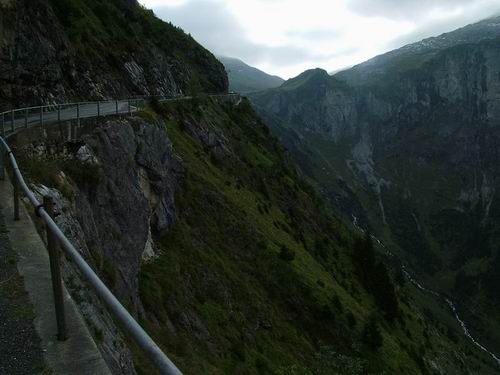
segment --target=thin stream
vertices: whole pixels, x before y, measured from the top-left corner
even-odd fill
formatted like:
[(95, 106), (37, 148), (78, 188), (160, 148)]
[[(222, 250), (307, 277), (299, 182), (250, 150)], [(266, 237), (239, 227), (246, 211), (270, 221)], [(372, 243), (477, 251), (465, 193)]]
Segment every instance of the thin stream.
[[(421, 285), (408, 271), (405, 265), (401, 263), (402, 264), (401, 268), (406, 278), (415, 286), (422, 291), (432, 295), (437, 298), (443, 299), (448, 305), (453, 313), (455, 318), (462, 328), (463, 333), (467, 338), (471, 340), (474, 345), (489, 355), (500, 365), (500, 358), (482, 345), (472, 336), (466, 324), (460, 317), (457, 310), (456, 306), (453, 301), (437, 292), (427, 288)], [(396, 255), (386, 248), (386, 247), (379, 239), (374, 236), (371, 237), (386, 250), (387, 254), (398, 259), (399, 259)], [(365, 231), (358, 225), (358, 220), (353, 214), (353, 225), (358, 229), (363, 232)]]

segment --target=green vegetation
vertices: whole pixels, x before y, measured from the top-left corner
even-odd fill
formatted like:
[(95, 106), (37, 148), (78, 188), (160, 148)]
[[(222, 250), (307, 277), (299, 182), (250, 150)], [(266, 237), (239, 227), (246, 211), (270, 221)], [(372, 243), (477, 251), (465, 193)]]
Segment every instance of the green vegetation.
[(322, 347), (312, 358), (306, 367), (294, 365), (278, 370), (277, 374), (280, 375), (361, 375), (367, 373), (366, 362), (358, 358), (354, 358), (344, 355), (336, 353), (331, 347)]
[[(268, 131), (245, 99), (238, 105), (202, 96), (192, 100), (181, 100), (163, 105), (154, 100), (139, 115), (153, 126), (164, 127), (172, 143), (174, 152), (182, 161), (184, 172), (176, 197), (177, 219), (165, 237), (153, 239), (161, 255), (150, 262), (143, 264), (139, 275), (140, 297), (145, 309), (140, 321), (185, 373), (295, 374), (327, 375), (336, 374), (426, 373), (435, 362), (446, 373), (457, 373), (458, 366), (453, 359), (470, 360), (471, 365), (487, 374), (493, 373), (468, 348), (453, 320), (445, 325), (426, 316), (442, 316), (446, 306), (435, 307), (399, 276), (395, 284), (387, 267), (377, 255), (370, 234), (361, 239), (329, 211), (311, 186), (299, 176), (281, 144)], [(22, 158), (22, 168), (31, 179), (72, 193), (74, 185), (82, 187), (90, 181), (99, 182), (99, 169), (72, 160), (51, 158), (43, 161), (36, 158)], [(117, 276), (111, 261), (91, 249), (92, 262), (112, 288)], [(134, 352), (137, 369), (140, 374), (155, 373), (148, 361), (133, 344), (129, 343)], [(62, 185), (61, 170), (70, 178)], [(440, 353), (454, 353), (444, 359)]]
[(383, 337), (382, 337), (378, 323), (375, 317), (371, 317), (370, 319), (364, 328), (362, 332), (362, 337), (363, 343), (373, 350), (376, 350), (382, 346), (383, 342)]
[(134, 1), (69, 0), (50, 0), (55, 13), (80, 60), (80, 64), (87, 62), (94, 66), (109, 70), (109, 80), (123, 70), (123, 64), (130, 61), (123, 61), (123, 55), (131, 55), (142, 60), (159, 50), (169, 60), (174, 68), (179, 70), (178, 74), (183, 74), (186, 68), (189, 75), (180, 83), (184, 84), (183, 91), (187, 92), (194, 87), (205, 92), (219, 92), (225, 90), (224, 82), (218, 82), (216, 77), (222, 77), (224, 70), (222, 64), (217, 61), (212, 54), (197, 43), (192, 37), (170, 23), (165, 22), (156, 17), (152, 11), (145, 8)]
[[(293, 261), (295, 258), (295, 252), (287, 247), (286, 246), (282, 246), (280, 250), (279, 256), (280, 258), (281, 259), (285, 261)], [(323, 285), (325, 284), (320, 281), (322, 284)]]
[[(374, 248), (370, 232), (366, 231), (364, 240), (359, 239), (355, 242), (353, 250), (353, 262), (360, 281), (367, 290), (372, 293), (377, 304), (383, 312), (388, 321), (393, 322), (399, 316), (398, 301), (393, 283), (384, 264), (380, 262), (376, 263)], [(369, 327), (369, 334), (375, 337), (373, 321)]]
[[(367, 288), (353, 276), (357, 267), (353, 261), (353, 249), (360, 243), (373, 248), (373, 244), (359, 239), (326, 209), (312, 188), (298, 176), (280, 144), (269, 133), (245, 100), (239, 106), (217, 103), (211, 99), (201, 97), (191, 101), (180, 101), (162, 105), (155, 103), (140, 115), (159, 126), (165, 126), (176, 152), (183, 161), (186, 171), (182, 187), (176, 197), (180, 215), (167, 236), (156, 240), (162, 251), (160, 257), (142, 267), (140, 275), (141, 298), (150, 317), (142, 322), (186, 373), (299, 374), (402, 373), (417, 374), (429, 366), (418, 355), (417, 343), (423, 342), (422, 331), (430, 325), (419, 317), (421, 313), (405, 299), (398, 308), (396, 292), (402, 293), (404, 286), (395, 287), (384, 265), (374, 257), (369, 273), (374, 286)], [(444, 338), (430, 333), (427, 340), (438, 347), (454, 347)], [(149, 373), (147, 362), (138, 355), (137, 364), (141, 373)], [(426, 356), (435, 358), (430, 349)], [(440, 364), (453, 368), (453, 364)]]
[(82, 161), (72, 158), (65, 158), (58, 156), (48, 158), (42, 157), (21, 155), (17, 158), (24, 175), (30, 180), (35, 181), (49, 187), (58, 189), (67, 198), (71, 198), (73, 193), (71, 185), (66, 179), (61, 176), (61, 171), (81, 188), (93, 189), (100, 183), (100, 170), (98, 165), (87, 161)]
[(270, 75), (246, 64), (240, 60), (226, 57), (219, 57), (219, 59), (224, 65), (228, 74), (230, 85), (230, 90), (243, 94), (260, 91), (271, 88), (278, 87), (285, 81), (282, 78)]

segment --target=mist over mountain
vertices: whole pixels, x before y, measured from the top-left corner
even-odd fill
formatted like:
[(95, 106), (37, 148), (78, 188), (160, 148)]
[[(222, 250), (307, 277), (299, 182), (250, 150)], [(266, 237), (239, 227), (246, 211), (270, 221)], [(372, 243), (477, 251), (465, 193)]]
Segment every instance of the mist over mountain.
[(224, 65), (228, 74), (230, 85), (230, 90), (243, 94), (246, 94), (272, 88), (279, 87), (284, 81), (283, 79), (277, 76), (270, 75), (256, 68), (249, 66), (242, 61), (234, 58), (224, 57), (219, 57), (219, 59)]

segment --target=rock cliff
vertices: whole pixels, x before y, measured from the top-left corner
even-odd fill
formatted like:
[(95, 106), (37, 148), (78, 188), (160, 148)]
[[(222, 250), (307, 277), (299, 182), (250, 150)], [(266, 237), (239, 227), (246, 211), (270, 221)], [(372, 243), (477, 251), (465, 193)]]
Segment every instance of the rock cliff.
[[(499, 76), (500, 50), (499, 46), (500, 18), (495, 18), (388, 53), (332, 77), (321, 71), (309, 71), (277, 88), (252, 95), (252, 100), (276, 132), (287, 144), (305, 173), (309, 175), (337, 208), (342, 209), (350, 220), (354, 216), (361, 219), (364, 226), (370, 227), (401, 253), (402, 258), (410, 262), (443, 291), (465, 298), (464, 289), (477, 297), (466, 301), (462, 307), (486, 342), (500, 350), (500, 337), (484, 328), (492, 324), (489, 319), (483, 320), (471, 311), (480, 306), (480, 310), (494, 312), (499, 301), (491, 288), (494, 260), (499, 258), (496, 233), (499, 227), (497, 192), (500, 186), (498, 145), (500, 134), (499, 126), (500, 94)], [(468, 290), (463, 284), (463, 275), (468, 275)]]
[(133, 0), (98, 1), (68, 0), (1, 0), (0, 5), (0, 111), (14, 107), (93, 99), (118, 98), (140, 95), (155, 95), (172, 96), (196, 92), (218, 93), (227, 91), (228, 83), (224, 67), (214, 56), (181, 30), (156, 18), (152, 12), (145, 9)]
[[(87, 261), (184, 373), (299, 374), (319, 373), (326, 368), (336, 372), (421, 374), (426, 372), (451, 373), (479, 371), (488, 375), (496, 372), (481, 353), (471, 352), (469, 342), (454, 335), (453, 327), (432, 315), (442, 316), (447, 306), (438, 305), (419, 290), (393, 276), (379, 259), (366, 269), (355, 254), (373, 251), (372, 237), (359, 238), (359, 234), (336, 217), (297, 170), (279, 141), (272, 135), (245, 98), (204, 97), (200, 92), (226, 92), (228, 80), (221, 64), (182, 31), (160, 21), (133, 0), (49, 0), (21, 1), (0, 0), (0, 105), (5, 106), (145, 94), (194, 94), (190, 97), (161, 104), (152, 99), (137, 115), (33, 128), (20, 133), (17, 139), (21, 169), (38, 195), (50, 194), (56, 199), (59, 224)], [(477, 103), (477, 109), (461, 109), (464, 117), (476, 118), (495, 111), (470, 95), (490, 95), (473, 83), (466, 90), (457, 91), (451, 83), (437, 82), (424, 70), (419, 71), (421, 79), (408, 73), (398, 87), (411, 93), (400, 101), (376, 89), (364, 90), (320, 70), (308, 72), (268, 95), (272, 124), (304, 157), (297, 160), (323, 178), (317, 181), (342, 208), (378, 228), (373, 218), (383, 211), (384, 223), (396, 234), (427, 230), (414, 185), (406, 186), (400, 172), (436, 161), (433, 156), (446, 149), (441, 142), (423, 152), (406, 144), (390, 143), (400, 131), (410, 140), (428, 136), (417, 125), (426, 118), (440, 119), (437, 108), (453, 108), (460, 103)], [(150, 363), (122, 334), (71, 264), (64, 262), (65, 280), (114, 373), (153, 373)], [(488, 202), (494, 197), (494, 180), (487, 172), (477, 175), (477, 184), (460, 192), (461, 202)], [(471, 160), (481, 160), (488, 138), (472, 137), (462, 122), (457, 127), (466, 136), (454, 138), (474, 154)], [(404, 152), (406, 164), (389, 164), (396, 152)], [(425, 95), (425, 88), (430, 85), (444, 96)], [(445, 106), (444, 95), (456, 98), (454, 105)], [(489, 205), (488, 218), (496, 211), (494, 202)], [(407, 127), (395, 122), (406, 117)], [(466, 203), (456, 212), (466, 212)]]
[[(154, 102), (136, 117), (101, 119), (78, 128), (78, 137), (69, 142), (59, 133), (66, 128), (57, 126), (19, 134), (17, 141), (22, 155), (21, 166), (40, 195), (49, 193), (56, 198), (59, 224), (83, 255), (127, 307), (134, 313), (180, 368), (187, 373), (257, 373), (278, 371), (306, 373), (322, 366), (353, 366), (378, 372), (389, 369), (417, 375), (423, 365), (415, 353), (414, 342), (425, 332), (434, 349), (423, 353), (425, 360), (444, 371), (454, 371), (459, 367), (439, 354), (442, 350), (465, 359), (463, 352), (441, 333), (439, 323), (421, 321), (422, 312), (418, 306), (411, 306), (402, 287), (398, 293), (401, 297), (402, 323), (378, 322), (387, 342), (378, 349), (382, 361), (370, 362), (372, 350), (361, 332), (370, 320), (383, 318), (368, 291), (359, 285), (354, 273), (351, 255), (355, 234), (324, 208), (310, 186), (301, 179), (279, 143), (268, 131), (246, 100), (197, 98), (160, 105)], [(152, 371), (149, 363), (120, 334), (105, 311), (68, 263), (65, 268), (66, 280), (114, 372), (130, 374)], [(405, 329), (407, 318), (416, 322)], [(412, 330), (406, 337), (404, 330)]]

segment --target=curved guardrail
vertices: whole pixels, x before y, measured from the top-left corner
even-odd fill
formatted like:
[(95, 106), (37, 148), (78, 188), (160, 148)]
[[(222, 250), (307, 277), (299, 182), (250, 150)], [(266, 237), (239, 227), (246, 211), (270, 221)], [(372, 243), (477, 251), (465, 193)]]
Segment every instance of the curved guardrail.
[[(85, 119), (112, 115), (127, 114), (131, 114), (136, 112), (143, 108), (147, 101), (154, 98), (163, 101), (189, 100), (191, 96), (177, 97), (149, 96), (147, 97), (136, 97), (127, 99), (59, 104), (14, 109), (0, 113), (0, 133), (2, 137), (9, 136), (18, 130), (27, 128), (31, 126), (53, 123), (64, 121)], [(207, 94), (212, 98), (228, 98), (235, 97), (239, 98), (240, 94)]]
[[(112, 313), (123, 325), (124, 329), (140, 348), (149, 358), (161, 374), (176, 375), (182, 375), (181, 372), (130, 314), (100, 279), (53, 220), (51, 200), (49, 199), (42, 204), (37, 199), (26, 183), (12, 151), (4, 138), (13, 134), (18, 130), (35, 125), (60, 121), (71, 120), (135, 112), (145, 105), (146, 98), (102, 102), (73, 103), (61, 105), (26, 108), (0, 113), (2, 137), (0, 139), (1, 156), (0, 163), (7, 153), (12, 168), (14, 191), (14, 217), (19, 220), (19, 192), (24, 193), (37, 214), (46, 225), (51, 266), (52, 280), (56, 305), (56, 316), (58, 323), (58, 335), (61, 340), (65, 340), (64, 304), (62, 297), (62, 290), (59, 266), (59, 255), (58, 244), (62, 248), (67, 256), (72, 260), (86, 280), (93, 288)], [(4, 167), (3, 162), (0, 169), (3, 176)]]
[[(86, 102), (59, 104), (31, 107), (16, 109), (0, 113), (0, 130), (2, 137), (12, 134), (18, 130), (30, 127), (36, 125), (41, 125), (63, 121), (75, 120), (122, 114), (130, 114), (136, 112), (143, 107), (148, 98), (142, 97), (122, 100)], [(170, 100), (162, 97), (161, 100)]]

